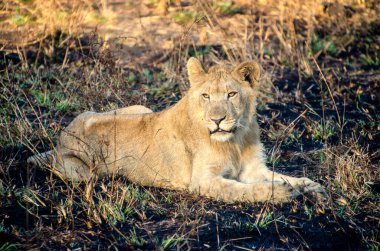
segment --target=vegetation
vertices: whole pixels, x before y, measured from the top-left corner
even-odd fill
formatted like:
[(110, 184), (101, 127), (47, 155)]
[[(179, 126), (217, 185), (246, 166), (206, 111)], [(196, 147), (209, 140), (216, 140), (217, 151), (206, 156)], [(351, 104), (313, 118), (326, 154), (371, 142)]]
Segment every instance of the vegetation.
[[(380, 250), (380, 206), (379, 188), (380, 184), (380, 95), (380, 11), (376, 1), (341, 1), (337, 4), (319, 1), (259, 1), (253, 6), (250, 1), (187, 1), (170, 1), (167, 17), (152, 16), (159, 1), (133, 1), (114, 8), (113, 2), (88, 0), (76, 1), (9, 0), (0, 2), (0, 250), (45, 249), (189, 249), (267, 249)], [(327, 203), (316, 203), (304, 197), (278, 207), (271, 204), (225, 203), (190, 194), (140, 186), (132, 184), (122, 177), (99, 178), (78, 184), (62, 180), (50, 170), (37, 170), (27, 166), (26, 159), (33, 154), (54, 148), (59, 133), (76, 115), (88, 110), (101, 112), (139, 103), (157, 111), (176, 103), (186, 92), (188, 85), (184, 65), (190, 56), (197, 56), (207, 65), (223, 60), (238, 62), (249, 59), (259, 60), (265, 71), (259, 98), (258, 110), (263, 142), (267, 150), (268, 165), (284, 173), (307, 176), (327, 187), (330, 199)], [(145, 24), (144, 29), (154, 28), (158, 33), (145, 33), (132, 39), (117, 34), (115, 27), (135, 22)], [(176, 39), (161, 34), (179, 34)], [(136, 5), (139, 9), (143, 16), (136, 16)], [(153, 20), (161, 20), (162, 25), (156, 25)]]

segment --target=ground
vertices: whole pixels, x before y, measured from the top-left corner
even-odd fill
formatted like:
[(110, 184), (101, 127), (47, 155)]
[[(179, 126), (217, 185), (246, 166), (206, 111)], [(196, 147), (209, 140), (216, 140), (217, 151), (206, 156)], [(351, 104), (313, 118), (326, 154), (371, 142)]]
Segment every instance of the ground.
[[(98, 249), (203, 249), (252, 250), (281, 249), (344, 250), (379, 250), (380, 208), (379, 203), (380, 175), (380, 10), (375, 1), (327, 3), (320, 1), (247, 1), (171, 1), (167, 10), (161, 10), (158, 1), (102, 1), (98, 4), (91, 1), (65, 2), (31, 0), (0, 2), (0, 250), (47, 249), (71, 250)], [(329, 201), (322, 204), (304, 196), (284, 205), (237, 203), (225, 203), (178, 192), (135, 185), (120, 177), (108, 177), (79, 184), (61, 180), (48, 170), (34, 169), (26, 165), (26, 159), (35, 153), (52, 149), (61, 130), (81, 112), (91, 110), (100, 112), (139, 103), (157, 111), (173, 105), (185, 94), (188, 87), (185, 64), (189, 56), (197, 56), (207, 66), (222, 60), (237, 62), (254, 59), (260, 62), (264, 70), (258, 105), (259, 121), (267, 156), (267, 164), (275, 170), (295, 176), (306, 176), (324, 185), (329, 193)]]

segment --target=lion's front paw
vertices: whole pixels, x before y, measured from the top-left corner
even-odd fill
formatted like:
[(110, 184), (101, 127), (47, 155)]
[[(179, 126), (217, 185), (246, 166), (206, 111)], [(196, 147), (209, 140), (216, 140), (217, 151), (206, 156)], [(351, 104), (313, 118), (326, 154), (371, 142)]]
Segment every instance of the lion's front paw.
[(271, 199), (274, 201), (272, 202), (278, 203), (287, 202), (295, 198), (300, 195), (300, 192), (292, 186), (286, 183), (283, 183), (283, 184), (273, 187), (272, 193), (271, 194)]
[(324, 187), (318, 183), (311, 180), (307, 178), (300, 178), (295, 186), (295, 189), (299, 191), (300, 193), (305, 194), (310, 194), (314, 197), (319, 201), (322, 201), (327, 199), (328, 197), (328, 195)]

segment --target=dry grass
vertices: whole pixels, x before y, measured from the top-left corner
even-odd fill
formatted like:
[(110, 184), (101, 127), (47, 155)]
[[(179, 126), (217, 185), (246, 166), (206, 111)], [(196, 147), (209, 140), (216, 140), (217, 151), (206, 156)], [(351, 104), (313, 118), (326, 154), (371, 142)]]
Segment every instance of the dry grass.
[[(170, 15), (174, 22), (184, 23), (186, 33), (156, 60), (157, 45), (146, 41), (145, 59), (122, 68), (117, 62), (118, 54), (97, 34), (81, 34), (86, 24), (106, 22), (113, 5), (104, 1), (97, 5), (89, 1), (7, 1), (0, 3), (2, 21), (0, 31), (10, 36), (2, 36), (0, 57), (0, 238), (0, 250), (43, 248), (84, 248), (201, 249), (264, 249), (273, 248), (296, 249), (329, 249), (346, 248), (379, 250), (379, 186), (379, 107), (375, 93), (379, 90), (380, 43), (378, 6), (372, 1), (344, 1), (329, 3), (318, 1), (259, 1), (255, 6), (249, 1), (198, 1), (189, 6), (175, 7), (174, 12), (191, 13), (185, 17)], [(76, 184), (61, 180), (48, 170), (31, 170), (26, 165), (27, 156), (53, 148), (58, 134), (76, 115), (86, 110), (105, 111), (133, 104), (142, 104), (158, 111), (177, 102), (187, 89), (187, 79), (184, 66), (189, 56), (197, 56), (207, 65), (225, 60), (232, 62), (253, 59), (260, 61), (266, 71), (259, 107), (259, 111), (264, 143), (268, 150), (268, 164), (281, 171), (308, 176), (323, 183), (328, 189), (331, 199), (327, 205), (316, 204), (304, 198), (278, 208), (270, 205), (227, 204), (176, 192), (137, 186), (120, 177), (95, 179), (83, 184)], [(203, 27), (217, 34), (217, 42), (204, 44), (193, 39), (193, 32)], [(244, 20), (228, 26), (228, 19)], [(149, 6), (159, 6), (158, 2), (152, 1)], [(19, 33), (11, 33), (16, 26)]]

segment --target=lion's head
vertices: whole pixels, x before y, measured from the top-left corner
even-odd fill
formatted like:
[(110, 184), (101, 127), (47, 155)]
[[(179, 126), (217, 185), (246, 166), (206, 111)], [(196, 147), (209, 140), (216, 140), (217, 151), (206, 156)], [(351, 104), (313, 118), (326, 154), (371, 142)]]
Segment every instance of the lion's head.
[(211, 139), (223, 142), (228, 141), (235, 137), (237, 134), (241, 134), (247, 131), (251, 122), (255, 108), (258, 80), (260, 76), (260, 68), (259, 64), (253, 61), (244, 62), (236, 67), (230, 67), (222, 65), (213, 66), (207, 72), (196, 58), (190, 58), (187, 64), (187, 68), (191, 87), (189, 91), (190, 109), (190, 113), (196, 117), (201, 126), (208, 130)]

